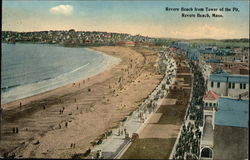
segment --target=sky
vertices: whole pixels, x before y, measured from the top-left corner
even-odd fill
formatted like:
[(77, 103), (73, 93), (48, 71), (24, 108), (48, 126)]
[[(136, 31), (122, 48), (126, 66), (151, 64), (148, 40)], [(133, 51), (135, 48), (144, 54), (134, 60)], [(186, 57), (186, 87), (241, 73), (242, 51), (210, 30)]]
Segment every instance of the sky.
[[(25, 1), (21, 0), (4, 0), (2, 7), (2, 31), (26, 31), (65, 30), (74, 29), (78, 31), (101, 31), (123, 33), (128, 33), (134, 35), (140, 34), (144, 36), (170, 38), (182, 38), (187, 39), (210, 38), (216, 39), (239, 38), (249, 38), (249, 0), (232, 1), (228, 0), (216, 1), (200, 1), (196, 0), (174, 1), (160, 0), (156, 1), (144, 0), (137, 1), (115, 0), (110, 0), (100, 1), (102, 0), (67, 1), (63, 0), (59, 1), (39, 0), (41, 1), (29, 0)], [(165, 7), (172, 8), (202, 8), (206, 7), (213, 8), (218, 8), (218, 11), (203, 12), (191, 11), (166, 11)], [(187, 14), (210, 14), (214, 13), (223, 15), (222, 18), (215, 17), (205, 18), (201, 18), (181, 17), (182, 13)], [(235, 8), (239, 8), (239, 12), (232, 12), (219, 11), (220, 8)]]

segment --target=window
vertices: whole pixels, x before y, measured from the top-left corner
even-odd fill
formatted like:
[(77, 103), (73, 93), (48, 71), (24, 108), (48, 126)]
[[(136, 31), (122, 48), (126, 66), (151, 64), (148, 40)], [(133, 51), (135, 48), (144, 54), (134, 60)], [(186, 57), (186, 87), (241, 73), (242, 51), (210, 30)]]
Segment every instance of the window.
[(214, 103), (213, 105), (215, 108), (216, 104), (216, 103)]
[(212, 89), (214, 84), (212, 80), (211, 82), (211, 87)]
[(244, 82), (243, 87), (243, 89), (246, 89), (246, 84)]
[(210, 108), (212, 105), (212, 103), (209, 103)]
[(203, 148), (201, 152), (201, 157), (210, 158), (212, 158), (212, 150), (209, 148)]
[(240, 89), (246, 89), (246, 84), (244, 83), (240, 83)]
[(217, 82), (217, 88), (220, 88), (220, 82)]
[(235, 83), (232, 83), (232, 87), (234, 90), (235, 86)]
[(207, 101), (205, 104), (206, 108), (208, 105)]
[(229, 88), (232, 88), (232, 85), (230, 81), (229, 84)]

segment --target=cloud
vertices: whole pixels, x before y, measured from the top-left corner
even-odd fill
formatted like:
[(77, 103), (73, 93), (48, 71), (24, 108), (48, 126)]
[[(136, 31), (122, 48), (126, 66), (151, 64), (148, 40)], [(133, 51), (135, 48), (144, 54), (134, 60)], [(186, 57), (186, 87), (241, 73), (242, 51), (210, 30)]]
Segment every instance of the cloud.
[(69, 5), (60, 5), (53, 7), (49, 9), (50, 13), (55, 14), (68, 16), (71, 15), (74, 9), (73, 6)]

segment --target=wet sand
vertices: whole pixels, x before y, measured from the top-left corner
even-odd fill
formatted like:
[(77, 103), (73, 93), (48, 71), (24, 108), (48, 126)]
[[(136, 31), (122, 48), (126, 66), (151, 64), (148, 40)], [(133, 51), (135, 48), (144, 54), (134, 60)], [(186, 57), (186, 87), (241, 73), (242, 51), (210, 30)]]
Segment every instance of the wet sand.
[[(95, 50), (105, 52), (105, 53), (122, 59), (121, 63), (97, 75), (83, 81), (76, 82), (75, 85), (71, 84), (65, 86), (51, 91), (4, 105), (5, 110), (3, 116), (2, 135), (2, 139), (0, 143), (0, 155), (7, 153), (15, 153), (16, 157), (53, 158), (69, 158), (76, 153), (82, 153), (90, 147), (92, 142), (96, 140), (103, 132), (110, 128), (118, 126), (120, 120), (121, 120), (133, 110), (135, 110), (141, 103), (153, 90), (164, 76), (157, 74), (156, 63), (158, 56), (156, 52), (148, 49), (144, 49), (124, 47), (119, 47), (94, 47)], [(18, 133), (13, 133), (13, 127), (18, 127)], [(75, 144), (75, 148), (71, 148), (71, 144)], [(23, 106), (18, 105), (21, 101)]]

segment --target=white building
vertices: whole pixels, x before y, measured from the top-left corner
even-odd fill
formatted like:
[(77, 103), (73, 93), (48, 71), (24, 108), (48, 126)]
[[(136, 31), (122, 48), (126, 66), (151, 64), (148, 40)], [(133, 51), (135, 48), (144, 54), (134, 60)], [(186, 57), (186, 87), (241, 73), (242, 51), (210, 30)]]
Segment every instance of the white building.
[(200, 155), (200, 159), (205, 159), (210, 160), (208, 159), (213, 159), (213, 151), (214, 143), (213, 139), (214, 137), (215, 121), (214, 123), (215, 117), (215, 107), (217, 107), (219, 98), (219, 95), (212, 91), (208, 91), (203, 98), (204, 103), (204, 107), (203, 114), (204, 112), (203, 120), (203, 124), (201, 137), (200, 148), (201, 153)]
[(221, 96), (228, 96), (234, 98), (240, 97), (238, 96), (243, 93), (244, 93), (249, 90), (249, 76), (247, 75), (241, 75), (233, 74), (229, 74), (223, 71), (217, 71), (210, 75), (208, 81), (207, 85), (207, 89), (215, 92)]
[[(248, 139), (249, 117), (249, 100), (234, 99), (230, 98), (220, 97), (210, 90), (204, 97), (203, 100), (205, 104), (204, 109), (203, 124), (201, 137), (200, 148), (200, 155), (199, 159), (203, 160), (232, 159), (230, 160), (239, 159), (244, 159), (248, 157), (248, 142), (245, 140)], [(215, 103), (216, 107), (213, 107), (213, 105), (205, 105), (210, 103), (212, 104)]]
[(212, 107), (216, 107), (218, 102), (219, 96), (216, 92), (209, 90), (205, 95), (203, 98), (204, 104), (204, 108), (206, 109), (210, 109)]

